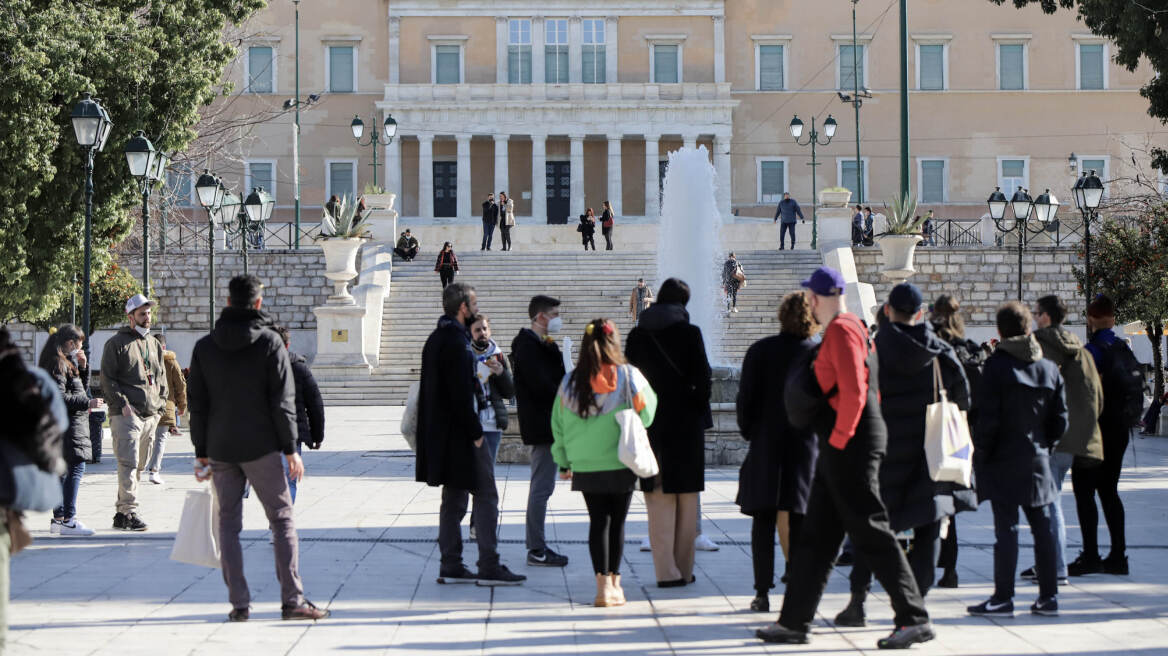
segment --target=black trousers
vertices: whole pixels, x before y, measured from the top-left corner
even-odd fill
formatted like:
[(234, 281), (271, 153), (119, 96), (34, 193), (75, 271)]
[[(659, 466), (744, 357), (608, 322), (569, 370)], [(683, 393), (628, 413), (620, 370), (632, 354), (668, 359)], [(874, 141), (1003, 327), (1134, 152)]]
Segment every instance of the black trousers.
[(936, 567), (947, 570), (956, 568), (958, 551), (957, 536), (956, 515), (949, 517), (950, 521), (948, 531), (945, 537), (941, 539), (937, 562)]
[(827, 445), (821, 451), (800, 538), (794, 545), (788, 582), (778, 623), (791, 630), (808, 632), (845, 534), (850, 536), (857, 556), (866, 562), (888, 594), (894, 611), (896, 627), (927, 623), (928, 615), (905, 555), (890, 528), (887, 513), (879, 494), (877, 476), (881, 455), (857, 435), (842, 452)]
[(483, 235), (482, 239), (481, 250), (489, 250), (492, 244), (495, 227), (495, 221), (487, 220), (483, 220)]
[(795, 228), (796, 224), (794, 222), (790, 223), (780, 223), (780, 247), (781, 249), (785, 247), (785, 238), (787, 233), (790, 233), (791, 248), (794, 249), (796, 237), (795, 236)]
[[(914, 528), (914, 536), (907, 558), (921, 596), (925, 596), (934, 583), (935, 577), (935, 566), (940, 540), (939, 536), (941, 521), (937, 520), (928, 524)], [(870, 587), (872, 573), (861, 555), (856, 561), (850, 574), (851, 592), (854, 597), (864, 598)]]
[(500, 224), (499, 228), (500, 230), (502, 246), (502, 250), (511, 250), (511, 230), (513, 226), (504, 225)]
[(470, 494), (474, 496), (475, 511), (472, 520), (475, 530), (479, 554), (477, 565), (480, 571), (493, 569), (500, 563), (497, 548), (498, 496), (494, 472), (494, 461), (491, 450), (484, 439), (482, 446), (474, 447), (475, 489), (469, 490), (454, 488), (448, 485), (443, 486), (442, 491), (439, 522), (439, 545), (441, 556), (441, 572), (455, 571), (462, 562), (463, 544), (460, 525), (467, 512)]
[(613, 227), (602, 227), (602, 233), (606, 241), (606, 250), (613, 250), (613, 243), (612, 239)]
[(395, 248), (394, 251), (398, 256), (405, 260), (412, 260), (416, 256), (417, 252), (417, 248), (405, 249), (399, 248)]
[(726, 298), (726, 303), (728, 308), (736, 307), (737, 296), (740, 286), (740, 282), (736, 280), (732, 280), (725, 285)]
[(1093, 467), (1083, 467), (1076, 461), (1072, 468), (1072, 482), (1077, 511), (1082, 534), (1083, 552), (1087, 557), (1098, 556), (1098, 511), (1094, 500), (1097, 493), (1111, 539), (1111, 556), (1124, 557), (1126, 550), (1125, 523), (1125, 510), (1117, 490), (1124, 457), (1130, 438), (1130, 432), (1126, 429), (1107, 428), (1103, 433), (1103, 445), (1104, 459), (1102, 463)]
[(632, 491), (616, 493), (584, 493), (584, 498), (590, 520), (589, 533), (589, 550), (595, 574), (619, 574), (623, 551), (625, 532), (624, 528), (632, 496)]
[(588, 250), (588, 246), (591, 245), (594, 252), (596, 249), (594, 235), (594, 233), (582, 233), (582, 241), (584, 248), (584, 250)]
[(443, 289), (454, 281), (455, 275), (455, 270), (451, 267), (441, 267), (439, 271), (441, 283)]
[[(751, 537), (752, 557), (754, 576), (754, 588), (758, 594), (766, 594), (768, 590), (774, 587), (775, 551), (775, 538), (778, 507), (760, 511), (753, 516)], [(800, 535), (803, 517), (800, 513), (790, 512), (789, 517), (789, 539), (792, 550)]]

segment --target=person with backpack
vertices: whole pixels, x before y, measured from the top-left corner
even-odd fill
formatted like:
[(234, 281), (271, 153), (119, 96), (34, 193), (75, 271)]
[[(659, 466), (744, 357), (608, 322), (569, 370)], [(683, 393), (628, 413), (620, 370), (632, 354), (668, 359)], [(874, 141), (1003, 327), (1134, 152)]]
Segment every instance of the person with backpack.
[[(1143, 379), (1139, 363), (1124, 340), (1115, 333), (1115, 304), (1108, 296), (1100, 295), (1088, 305), (1087, 318), (1090, 340), (1086, 348), (1092, 355), (1102, 382), (1103, 394), (1103, 408), (1098, 421), (1102, 437), (1102, 465), (1096, 465), (1078, 458), (1072, 467), (1072, 482), (1082, 537), (1082, 552), (1076, 560), (1068, 565), (1068, 575), (1073, 576), (1100, 573), (1126, 575), (1130, 572), (1126, 555), (1125, 510), (1117, 490), (1124, 457), (1130, 438), (1130, 430), (1141, 419), (1143, 400)], [(1094, 501), (1098, 494), (1111, 539), (1111, 552), (1101, 560), (1098, 548), (1098, 511)]]

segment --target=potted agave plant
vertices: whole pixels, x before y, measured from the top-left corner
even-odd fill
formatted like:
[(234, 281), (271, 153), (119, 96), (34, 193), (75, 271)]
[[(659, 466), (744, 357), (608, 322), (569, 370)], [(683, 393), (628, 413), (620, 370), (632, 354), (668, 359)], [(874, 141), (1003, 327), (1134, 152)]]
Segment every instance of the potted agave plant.
[(365, 220), (366, 216), (358, 212), (357, 206), (352, 197), (346, 194), (331, 210), (326, 207), (322, 215), (321, 232), (313, 239), (321, 244), (325, 255), (326, 263), (325, 275), (335, 286), (334, 294), (328, 297), (328, 302), (335, 304), (352, 304), (356, 302), (347, 289), (348, 283), (357, 275), (356, 264), (356, 256), (363, 242), (372, 237)]
[(886, 217), (886, 230), (876, 239), (881, 248), (884, 266), (882, 273), (886, 278), (895, 282), (904, 281), (915, 272), (913, 265), (913, 258), (917, 244), (922, 240), (921, 229), (924, 219), (916, 215), (917, 202), (909, 193), (892, 198), (891, 205), (885, 204), (888, 213)]

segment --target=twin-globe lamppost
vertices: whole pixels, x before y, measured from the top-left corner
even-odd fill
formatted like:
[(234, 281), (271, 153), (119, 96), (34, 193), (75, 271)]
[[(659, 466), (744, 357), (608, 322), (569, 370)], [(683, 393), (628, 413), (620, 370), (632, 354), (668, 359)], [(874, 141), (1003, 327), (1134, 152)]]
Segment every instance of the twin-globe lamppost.
[(1093, 282), (1091, 264), (1091, 235), (1090, 230), (1091, 222), (1098, 219), (1098, 209), (1102, 199), (1104, 188), (1102, 183), (1095, 170), (1091, 170), (1088, 174), (1085, 170), (1072, 189), (1076, 207), (1080, 212), (1084, 222), (1085, 278), (1084, 292), (1088, 302), (1093, 298)]
[(377, 132), (371, 132), (368, 142), (362, 143), (365, 126), (359, 115), (355, 115), (350, 127), (354, 138), (360, 147), (372, 146), (373, 160), (373, 172), (374, 184), (378, 187), (378, 160), (377, 156), (378, 146), (391, 144), (397, 132), (397, 122), (391, 115), (387, 115), (383, 123), (384, 142)]
[(92, 237), (92, 210), (94, 190), (93, 183), (93, 174), (94, 154), (104, 149), (113, 125), (108, 113), (89, 93), (85, 93), (83, 99), (76, 104), (71, 113), (71, 120), (77, 142), (85, 151), (85, 172), (86, 178), (84, 195), (85, 200), (84, 257), (83, 290), (83, 332), (85, 336), (83, 347), (88, 356), (90, 348)]
[(812, 169), (812, 197), (813, 220), (812, 235), (810, 245), (813, 250), (817, 248), (817, 212), (818, 200), (815, 196), (816, 182), (816, 167), (819, 165), (816, 158), (816, 145), (825, 146), (829, 144), (834, 136), (838, 125), (834, 118), (829, 114), (823, 125), (824, 133), (826, 137), (826, 141), (820, 141), (815, 122), (815, 116), (811, 117), (811, 128), (806, 141), (800, 141), (804, 128), (804, 122), (795, 115), (789, 126), (791, 134), (797, 145), (804, 146), (811, 145), (811, 160), (809, 164)]
[(142, 130), (138, 130), (127, 144), (124, 151), (131, 175), (138, 180), (142, 201), (143, 238), (142, 243), (142, 271), (143, 293), (150, 296), (150, 269), (149, 250), (150, 246), (148, 221), (149, 217), (149, 199), (154, 185), (165, 178), (170, 159), (167, 154), (157, 150)]

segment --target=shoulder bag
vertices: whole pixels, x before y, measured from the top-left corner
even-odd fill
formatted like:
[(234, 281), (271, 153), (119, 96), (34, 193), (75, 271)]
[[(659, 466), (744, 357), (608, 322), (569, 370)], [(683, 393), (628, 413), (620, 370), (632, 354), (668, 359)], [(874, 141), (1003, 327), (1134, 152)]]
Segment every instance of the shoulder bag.
[(617, 411), (614, 416), (620, 430), (618, 445), (618, 457), (621, 462), (640, 478), (653, 478), (660, 472), (659, 465), (649, 441), (646, 429), (633, 405), (634, 396), (632, 367), (624, 366), (627, 409)]
[(935, 358), (933, 362), (934, 402), (926, 407), (925, 451), (930, 477), (936, 482), (951, 482), (971, 488), (973, 446), (965, 413), (954, 403), (948, 401), (941, 374), (939, 361)]
[(416, 452), (418, 408), (418, 404), (420, 393), (420, 381), (411, 384), (408, 391), (405, 409), (400, 422), (400, 429), (411, 450)]
[(53, 510), (62, 503), (62, 489), (60, 479), (57, 475), (41, 470), (33, 460), (14, 443), (5, 440), (0, 442), (0, 505), (15, 511), (32, 511), (41, 512)]

